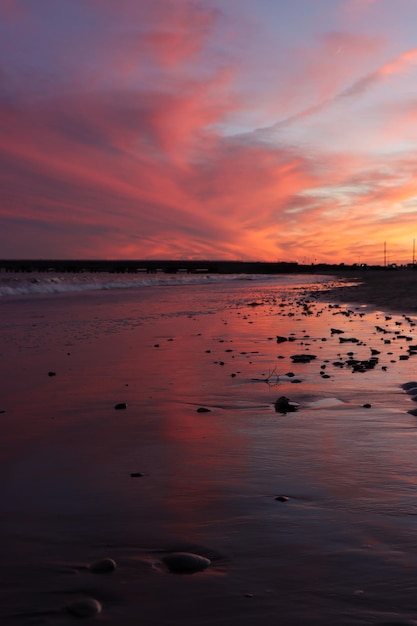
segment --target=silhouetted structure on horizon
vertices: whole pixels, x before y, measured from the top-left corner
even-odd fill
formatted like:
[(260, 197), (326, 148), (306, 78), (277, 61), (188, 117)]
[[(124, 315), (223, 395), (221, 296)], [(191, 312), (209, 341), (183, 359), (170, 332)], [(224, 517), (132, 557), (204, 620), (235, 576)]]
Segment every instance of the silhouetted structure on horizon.
[(389, 269), (382, 266), (368, 266), (364, 264), (347, 265), (343, 263), (337, 264), (330, 264), (322, 263), (307, 265), (303, 265), (296, 262), (271, 262), (215, 260), (74, 260), (51, 259), (0, 259), (0, 271), (13, 272), (67, 272), (72, 273), (89, 272), (138, 273), (142, 272), (151, 273), (161, 272), (174, 274), (179, 272), (194, 273), (245, 274), (322, 273), (364, 270), (371, 269)]
[(144, 272), (153, 273), (157, 272), (174, 273), (182, 272), (193, 273), (218, 273), (222, 274), (241, 273), (261, 274), (282, 273), (289, 273), (299, 271), (298, 263), (277, 262), (273, 263), (259, 262), (200, 260), (66, 260), (41, 259), (39, 260), (0, 260), (0, 269), (4, 271), (28, 272), (43, 271), (70, 272), (106, 272), (131, 273)]

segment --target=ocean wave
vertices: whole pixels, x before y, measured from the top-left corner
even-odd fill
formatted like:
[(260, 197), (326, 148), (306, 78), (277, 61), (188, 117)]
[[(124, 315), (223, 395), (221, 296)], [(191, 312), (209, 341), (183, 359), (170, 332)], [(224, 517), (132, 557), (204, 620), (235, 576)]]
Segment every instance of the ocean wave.
[(122, 274), (118, 275), (103, 273), (61, 274), (39, 273), (5, 273), (0, 273), (0, 297), (11, 297), (60, 294), (99, 291), (108, 291), (126, 289), (139, 289), (163, 286), (177, 286), (211, 284), (242, 281), (264, 282), (289, 286), (315, 283), (319, 281), (328, 282), (332, 278), (328, 276), (284, 274), (280, 275), (224, 274), (146, 274), (140, 275)]

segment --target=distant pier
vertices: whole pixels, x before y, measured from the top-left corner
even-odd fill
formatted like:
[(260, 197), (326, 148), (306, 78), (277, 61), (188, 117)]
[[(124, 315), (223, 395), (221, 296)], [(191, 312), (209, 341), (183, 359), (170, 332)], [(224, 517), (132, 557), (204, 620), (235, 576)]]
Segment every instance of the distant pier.
[(160, 272), (172, 274), (181, 272), (188, 273), (249, 274), (265, 274), (292, 273), (305, 271), (296, 262), (260, 262), (197, 260), (70, 260), (39, 260), (25, 259), (23, 260), (0, 260), (0, 271), (15, 272), (69, 272), (73, 273), (88, 272), (133, 273), (143, 272), (148, 273), (155, 273)]

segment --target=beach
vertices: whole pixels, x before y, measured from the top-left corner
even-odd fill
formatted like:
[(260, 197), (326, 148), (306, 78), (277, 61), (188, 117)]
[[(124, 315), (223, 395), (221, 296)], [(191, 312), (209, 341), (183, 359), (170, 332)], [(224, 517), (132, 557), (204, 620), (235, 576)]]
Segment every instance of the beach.
[[(68, 278), (52, 277), (13, 283), (9, 276), (6, 296), (0, 299), (2, 447), (0, 481), (2, 496), (1, 529), (2, 554), (0, 616), (5, 624), (71, 624), (83, 617), (86, 623), (156, 626), (281, 624), (286, 625), (417, 624), (417, 491), (417, 433), (413, 397), (404, 386), (416, 378), (417, 316), (412, 299), (386, 298), (389, 278), (365, 279), (361, 287), (343, 287), (338, 276), (246, 277), (210, 280), (190, 278), (128, 288), (124, 285), (93, 289), (85, 276), (82, 289)], [(400, 287), (408, 297), (415, 281), (412, 272)]]
[(417, 300), (415, 296), (417, 288), (417, 271), (413, 268), (380, 268), (376, 269), (366, 269), (358, 268), (351, 271), (340, 272), (340, 276), (344, 277), (347, 281), (349, 286), (337, 288), (328, 292), (328, 297), (337, 302), (349, 302), (367, 304), (375, 308), (388, 311), (392, 310), (404, 314), (417, 312)]

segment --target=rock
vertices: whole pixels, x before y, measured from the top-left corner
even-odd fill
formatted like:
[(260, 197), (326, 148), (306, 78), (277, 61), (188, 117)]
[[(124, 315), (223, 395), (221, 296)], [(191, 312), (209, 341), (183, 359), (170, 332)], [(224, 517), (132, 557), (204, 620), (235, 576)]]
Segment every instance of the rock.
[(362, 407), (365, 408), (371, 408), (371, 404), (367, 403), (365, 404), (363, 404)]
[(76, 601), (66, 606), (66, 610), (73, 615), (77, 617), (84, 618), (92, 617), (98, 614), (102, 611), (102, 606), (100, 602), (92, 598), (86, 598), (81, 600)]
[(279, 336), (278, 337), (277, 335), (276, 340), (278, 344), (281, 343), (288, 341), (287, 337)]
[(276, 501), (285, 502), (289, 501), (289, 497), (284, 495), (280, 495), (276, 497), (275, 498)]
[(104, 558), (93, 563), (89, 566), (89, 570), (93, 573), (106, 573), (113, 572), (116, 568), (116, 563), (113, 559), (109, 558)]
[(211, 412), (211, 410), (205, 407), (199, 407), (197, 410), (198, 413), (204, 413)]
[(114, 406), (114, 409), (117, 410), (123, 410), (127, 408), (127, 403), (122, 402), (124, 403), (119, 403)]
[(298, 404), (294, 403), (293, 403), (285, 396), (280, 396), (276, 401), (274, 405), (275, 409), (275, 411), (284, 414), (288, 414), (286, 413), (297, 411), (298, 409)]
[(174, 552), (162, 558), (163, 563), (167, 566), (170, 572), (181, 574), (191, 574), (202, 571), (209, 567), (211, 563), (210, 559), (194, 553), (182, 552)]
[(141, 477), (145, 476), (145, 474), (141, 472), (135, 472), (130, 474), (130, 477)]
[(401, 385), (402, 389), (407, 390), (412, 389), (410, 388), (416, 387), (417, 389), (417, 381), (410, 381), (412, 382), (408, 382)]
[(49, 378), (50, 377), (56, 376), (56, 372), (52, 371), (49, 371), (48, 374)]
[(316, 359), (316, 355), (308, 354), (294, 354), (296, 355), (291, 355), (290, 357), (294, 363), (308, 363), (315, 359)]

